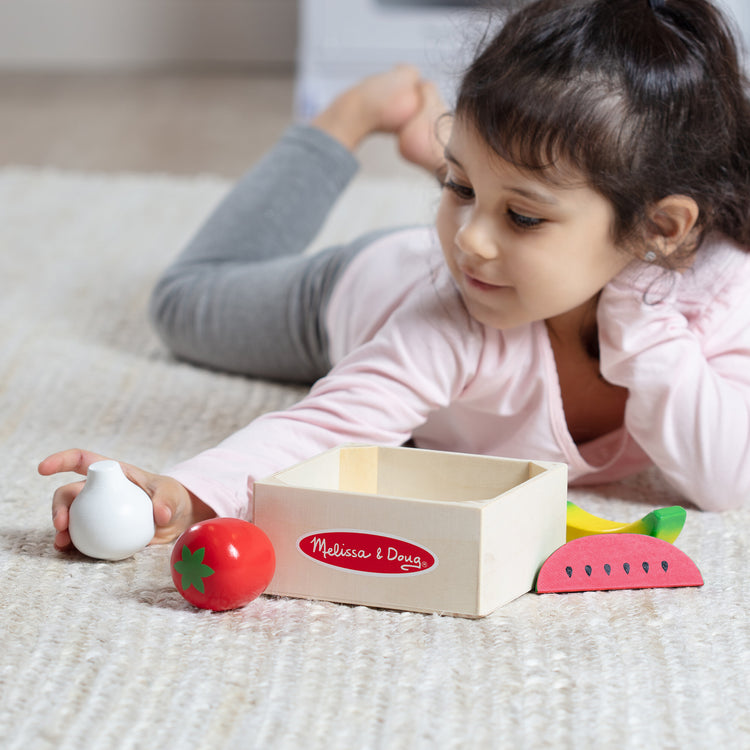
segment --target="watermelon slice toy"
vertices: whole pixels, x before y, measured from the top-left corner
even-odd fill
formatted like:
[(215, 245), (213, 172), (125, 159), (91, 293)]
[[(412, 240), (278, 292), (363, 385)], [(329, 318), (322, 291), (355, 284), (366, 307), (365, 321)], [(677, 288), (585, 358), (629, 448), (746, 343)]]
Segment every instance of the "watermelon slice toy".
[(599, 534), (580, 537), (561, 546), (545, 561), (538, 575), (536, 589), (537, 593), (556, 593), (604, 590), (699, 586), (704, 584), (701, 574), (694, 562), (683, 552), (672, 544), (661, 539), (637, 533), (627, 534)]

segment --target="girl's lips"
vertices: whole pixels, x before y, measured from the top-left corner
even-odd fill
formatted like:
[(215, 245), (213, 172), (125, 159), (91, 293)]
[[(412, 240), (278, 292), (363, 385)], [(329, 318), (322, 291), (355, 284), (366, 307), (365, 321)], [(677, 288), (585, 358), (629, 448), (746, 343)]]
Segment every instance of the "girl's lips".
[(465, 272), (463, 272), (464, 277), (470, 286), (481, 291), (490, 291), (504, 288), (504, 285), (491, 284), (476, 278)]

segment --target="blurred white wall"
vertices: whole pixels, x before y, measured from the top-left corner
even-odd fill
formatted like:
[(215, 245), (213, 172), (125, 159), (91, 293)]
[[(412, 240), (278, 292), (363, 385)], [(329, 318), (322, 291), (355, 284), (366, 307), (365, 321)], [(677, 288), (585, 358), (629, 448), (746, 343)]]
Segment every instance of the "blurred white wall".
[[(374, 64), (385, 65), (387, 56), (430, 55), (429, 62), (447, 66), (452, 56), (465, 51), (466, 39), (460, 40), (457, 5), (472, 5), (474, 0), (0, 0), (0, 69), (128, 69), (150, 67), (195, 67), (215, 65), (277, 65), (291, 67), (300, 56), (301, 74), (309, 80), (322, 75), (315, 69), (320, 60), (345, 78), (368, 71)], [(714, 0), (736, 18), (746, 50), (750, 50), (750, 0)], [(382, 20), (390, 16), (395, 21), (383, 36)], [(338, 49), (347, 48), (341, 59), (335, 59)], [(404, 41), (410, 34), (415, 38), (413, 46)], [(303, 17), (298, 41), (298, 13)], [(379, 43), (382, 52), (372, 53)]]
[(741, 41), (744, 43), (744, 49), (746, 60), (748, 60), (748, 52), (750, 49), (750, 0), (716, 0), (717, 4), (734, 17), (742, 37)]
[(297, 0), (0, 0), (0, 69), (131, 69), (155, 67), (195, 67), (217, 65), (293, 65), (296, 50)]

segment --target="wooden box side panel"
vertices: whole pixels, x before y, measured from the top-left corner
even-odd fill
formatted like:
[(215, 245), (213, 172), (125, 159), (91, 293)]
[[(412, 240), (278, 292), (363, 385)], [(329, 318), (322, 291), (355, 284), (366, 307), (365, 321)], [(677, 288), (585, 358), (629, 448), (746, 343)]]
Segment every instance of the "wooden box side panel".
[(324, 452), (314, 457), (275, 474), (268, 480), (277, 483), (299, 487), (306, 487), (324, 490), (338, 490), (340, 481), (340, 450), (336, 448)]
[(378, 480), (379, 448), (375, 446), (344, 446), (339, 449), (339, 480), (338, 489), (345, 492), (352, 492), (370, 494), (378, 494)]
[(541, 471), (524, 485), (509, 493), (483, 510), (480, 597), (480, 613), (485, 614), (531, 590), (538, 572), (547, 557), (565, 543), (566, 527), (567, 466), (554, 464), (551, 468)]
[(435, 501), (466, 502), (487, 502), (523, 483), (529, 478), (529, 461), (424, 450), (413, 448), (379, 448), (377, 494), (401, 497), (418, 498)]
[(367, 445), (343, 445), (275, 474), (272, 479), (290, 486), (431, 501), (480, 503), (493, 502), (495, 498), (526, 482), (532, 475), (532, 470), (541, 471), (546, 470), (526, 460), (502, 458), (408, 448)]
[[(267, 593), (390, 608), (477, 616), (479, 597), (480, 508), (442, 503), (429, 503), (361, 494), (354, 495), (286, 486), (269, 481), (255, 483), (255, 523), (267, 533), (276, 551), (277, 567)], [(300, 551), (299, 540), (312, 536), (324, 538), (323, 532), (337, 530), (383, 536), (382, 555), (390, 555), (390, 538), (415, 544), (434, 556), (435, 564), (424, 573), (409, 569), (409, 574), (385, 575), (356, 572), (314, 559)], [(338, 564), (341, 560), (331, 557), (329, 562)]]

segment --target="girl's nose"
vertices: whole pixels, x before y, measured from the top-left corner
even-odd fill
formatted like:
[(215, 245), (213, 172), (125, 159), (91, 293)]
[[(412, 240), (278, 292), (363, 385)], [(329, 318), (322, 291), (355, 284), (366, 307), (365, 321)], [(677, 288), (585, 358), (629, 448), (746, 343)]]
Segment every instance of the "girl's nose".
[(493, 232), (487, 221), (480, 216), (472, 215), (461, 225), (456, 234), (456, 243), (461, 251), (468, 255), (475, 255), (487, 260), (497, 258), (498, 250)]

